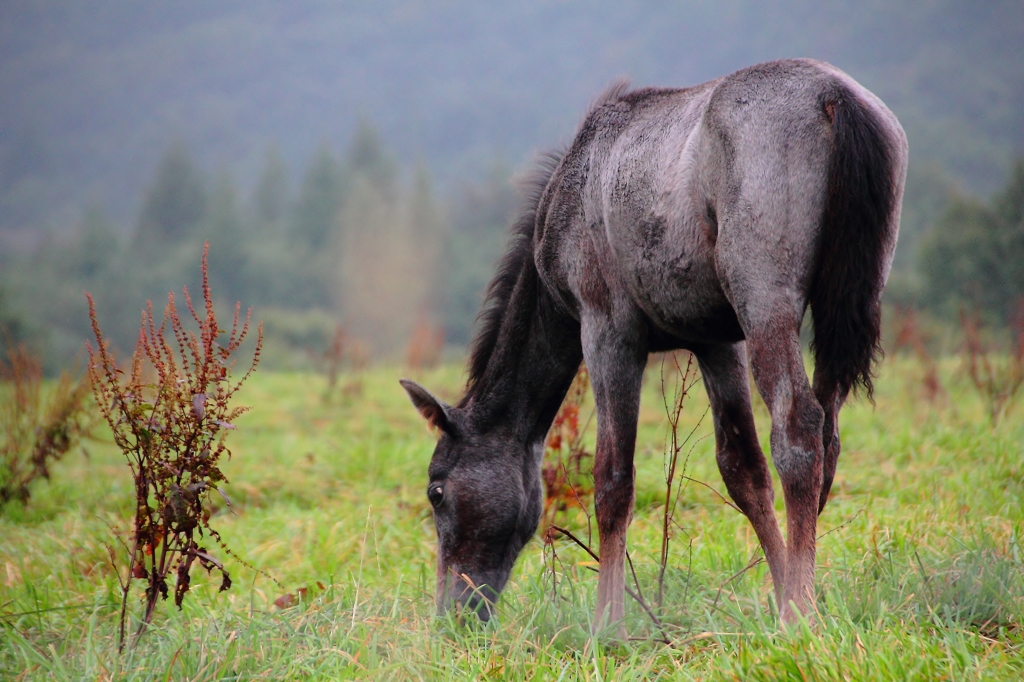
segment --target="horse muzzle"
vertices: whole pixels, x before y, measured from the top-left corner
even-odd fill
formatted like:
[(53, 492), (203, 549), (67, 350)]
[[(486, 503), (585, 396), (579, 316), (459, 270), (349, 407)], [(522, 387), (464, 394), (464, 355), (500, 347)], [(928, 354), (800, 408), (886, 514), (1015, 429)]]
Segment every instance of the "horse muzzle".
[(439, 614), (444, 614), (454, 609), (460, 618), (470, 613), (475, 613), (482, 622), (489, 622), (494, 614), (494, 607), (499, 593), (487, 583), (476, 580), (468, 574), (450, 566), (442, 572), (439, 565), (437, 596), (437, 608)]

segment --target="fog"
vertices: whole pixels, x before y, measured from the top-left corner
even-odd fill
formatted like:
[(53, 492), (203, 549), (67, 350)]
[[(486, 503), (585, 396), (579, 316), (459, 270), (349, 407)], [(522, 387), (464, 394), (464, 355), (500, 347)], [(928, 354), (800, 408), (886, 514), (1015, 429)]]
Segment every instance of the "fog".
[[(435, 282), (442, 271), (449, 279), (418, 299), (449, 331), (449, 338), (463, 343), (489, 267), (500, 249), (500, 229), (510, 216), (509, 177), (527, 168), (536, 151), (567, 143), (590, 100), (615, 78), (626, 76), (636, 85), (688, 86), (759, 61), (800, 55), (833, 62), (882, 97), (901, 119), (911, 141), (912, 167), (898, 268), (913, 268), (913, 250), (951, 192), (986, 195), (1000, 187), (1015, 156), (1024, 150), (1024, 5), (1018, 1), (962, 3), (951, 0), (909, 3), (722, 0), (687, 2), (535, 0), (513, 3), (481, 3), (468, 0), (348, 2), (47, 2), (8, 0), (0, 6), (0, 262), (0, 299), (29, 335), (68, 350), (77, 344), (76, 299), (87, 280), (69, 285), (64, 313), (36, 314), (35, 306), (61, 308), (64, 298), (26, 275), (32, 258), (49, 258), (57, 280), (65, 276), (45, 249), (66, 248), (81, 256), (84, 234), (112, 234), (128, 255), (138, 248), (162, 161), (177, 148), (220, 217), (196, 214), (197, 231), (212, 237), (215, 263), (219, 225), (242, 224), (231, 239), (248, 244), (237, 268), (304, 267), (301, 254), (279, 262), (270, 233), (287, 243), (318, 154), (336, 160), (340, 195), (360, 196), (359, 126), (374, 136), (370, 164), (389, 166), (397, 196), (433, 202), (439, 245), (425, 249), (433, 263), (418, 275)], [(362, 276), (327, 271), (362, 248), (377, 253), (388, 250), (362, 235), (334, 237), (337, 251), (320, 250), (322, 277), (227, 285), (228, 293), (283, 311), (316, 309), (341, 320), (354, 309), (375, 308), (355, 294)], [(368, 200), (344, 205), (329, 201), (331, 225), (363, 210), (371, 221), (408, 224), (399, 201), (384, 215)], [(135, 308), (139, 298), (176, 284), (179, 270), (170, 267), (164, 276), (147, 278), (115, 307)], [(259, 188), (274, 165), (276, 200)], [(259, 208), (259, 202), (278, 201), (277, 218)], [(389, 255), (397, 264), (415, 261), (415, 253)], [(197, 249), (194, 238), (180, 261), (191, 263)], [(399, 295), (389, 286), (375, 285), (388, 301)]]

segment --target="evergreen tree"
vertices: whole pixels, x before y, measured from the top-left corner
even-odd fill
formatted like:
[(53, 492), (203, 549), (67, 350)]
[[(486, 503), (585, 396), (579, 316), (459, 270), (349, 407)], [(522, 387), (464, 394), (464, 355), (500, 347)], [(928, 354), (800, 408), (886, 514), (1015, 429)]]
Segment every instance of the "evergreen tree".
[(213, 287), (218, 293), (233, 301), (247, 299), (248, 263), (247, 237), (239, 207), (238, 190), (230, 174), (224, 169), (216, 178), (198, 234), (197, 245), (204, 241), (210, 242), (209, 262)]
[(506, 166), (498, 163), (482, 182), (464, 187), (453, 207), (445, 273), (445, 322), (447, 338), (458, 345), (469, 342), (472, 326), (481, 306), (484, 291), (493, 274), (495, 262), (501, 255), (508, 229), (514, 218), (519, 202), (511, 180), (511, 170)]
[(955, 197), (922, 245), (919, 262), (926, 288), (926, 303), (949, 314), (964, 306), (978, 306), (992, 315), (1004, 320), (1014, 313), (1017, 303), (1024, 294), (1024, 158), (1016, 163), (1006, 186), (987, 204), (970, 197)]
[(993, 210), (1002, 222), (1008, 226), (1019, 226), (1024, 218), (1024, 158), (1018, 158), (1013, 167), (1010, 178), (1004, 189), (996, 195), (993, 201)]
[(338, 216), (344, 197), (343, 177), (337, 162), (326, 144), (321, 144), (311, 161), (303, 178), (293, 216), (293, 232), (301, 244), (312, 250), (320, 249), (328, 243), (331, 234), (336, 227)]
[(288, 176), (287, 167), (276, 144), (268, 146), (265, 164), (253, 192), (253, 212), (258, 225), (262, 230), (274, 230), (280, 226), (284, 218), (288, 200)]
[(445, 257), (448, 251), (448, 234), (442, 212), (434, 196), (430, 175), (426, 166), (420, 164), (416, 170), (412, 191), (407, 201), (408, 236), (415, 256), (413, 275), (419, 283), (415, 283), (414, 295), (417, 314), (436, 323), (441, 314), (444, 296), (444, 269)]
[(158, 164), (153, 183), (145, 195), (138, 222), (137, 238), (145, 247), (180, 242), (192, 235), (198, 223), (205, 213), (207, 200), (207, 192), (204, 178), (195, 166), (185, 145), (179, 141), (172, 144)]
[(26, 325), (23, 314), (15, 310), (10, 300), (10, 295), (4, 288), (0, 286), (0, 358), (6, 361), (9, 353), (25, 342), (26, 338)]
[(410, 289), (409, 274), (413, 249), (407, 234), (408, 222), (396, 203), (366, 177), (359, 177), (354, 181), (352, 193), (341, 214), (341, 229), (335, 244), (335, 258), (340, 266), (334, 269), (335, 309), (352, 334), (370, 347), (377, 354), (390, 355), (398, 351), (412, 330), (415, 311), (410, 301), (416, 292)]
[(396, 163), (387, 153), (376, 129), (367, 119), (362, 119), (357, 126), (348, 152), (347, 167), (352, 175), (365, 178), (382, 192), (391, 195), (397, 190), (397, 170)]
[(76, 261), (74, 271), (76, 276), (84, 282), (95, 282), (106, 273), (115, 262), (119, 255), (121, 244), (113, 226), (107, 218), (101, 207), (93, 205), (86, 210), (75, 251)]
[(995, 219), (993, 223), (996, 230), (997, 248), (1000, 253), (1000, 269), (1005, 290), (1001, 308), (1008, 319), (1017, 313), (1018, 302), (1024, 295), (1024, 157), (1015, 162), (1008, 184), (993, 198), (992, 209)]
[(337, 312), (352, 334), (366, 343), (378, 355), (393, 357), (406, 348), (418, 320), (437, 325), (440, 317), (440, 286), (445, 233), (441, 210), (434, 197), (429, 174), (422, 166), (416, 174), (411, 191), (403, 192), (397, 181), (393, 165), (372, 129), (365, 122), (356, 134), (348, 161), (352, 179), (351, 191), (343, 209), (335, 242), (333, 276)]

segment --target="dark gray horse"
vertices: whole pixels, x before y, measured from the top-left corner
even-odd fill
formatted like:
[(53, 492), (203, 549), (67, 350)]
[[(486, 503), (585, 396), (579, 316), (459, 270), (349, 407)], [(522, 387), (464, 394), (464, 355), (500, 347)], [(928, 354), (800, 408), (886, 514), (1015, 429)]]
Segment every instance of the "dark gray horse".
[[(541, 461), (545, 435), (582, 359), (590, 373), (599, 418), (594, 474), (600, 545), (600, 569), (595, 628), (614, 623), (623, 635), (626, 533), (634, 503), (634, 452), (642, 374), (649, 352), (683, 348), (696, 354), (713, 410), (719, 468), (730, 495), (752, 524), (768, 561), (784, 623), (813, 608), (816, 518), (826, 504), (840, 450), (837, 416), (850, 391), (860, 386), (870, 394), (880, 335), (880, 297), (895, 248), (907, 161), (907, 140), (896, 118), (879, 99), (835, 67), (806, 59), (764, 63), (693, 88), (628, 90), (613, 86), (591, 108), (567, 152), (549, 157), (532, 182), (532, 190), (488, 294), (472, 349), (466, 395), (455, 407), (444, 404), (412, 381), (401, 381), (417, 409), (442, 432), (429, 468), (428, 496), (433, 506), (438, 542), (438, 604), (443, 609), (458, 601), (487, 619), (521, 549), (536, 530), (542, 506)], [(748, 358), (758, 390), (772, 412), (771, 454), (782, 483), (787, 512), (787, 542), (783, 539), (773, 508), (774, 493), (767, 463), (756, 436), (748, 385)], [(813, 317), (815, 366), (813, 386), (805, 373), (799, 339), (800, 324), (808, 305)]]

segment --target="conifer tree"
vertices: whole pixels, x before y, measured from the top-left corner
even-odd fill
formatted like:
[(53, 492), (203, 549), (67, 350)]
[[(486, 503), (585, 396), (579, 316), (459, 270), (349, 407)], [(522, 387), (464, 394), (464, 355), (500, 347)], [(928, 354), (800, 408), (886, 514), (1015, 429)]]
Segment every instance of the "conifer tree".
[(299, 194), (293, 217), (293, 233), (301, 244), (312, 250), (320, 249), (326, 245), (337, 223), (338, 216), (344, 197), (344, 190), (342, 172), (328, 146), (324, 142), (318, 149), (311, 160), (299, 189)]
[(366, 119), (362, 119), (357, 126), (348, 152), (347, 163), (349, 172), (354, 176), (363, 177), (385, 194), (393, 194), (397, 189), (397, 172), (396, 163), (387, 153), (376, 128)]
[(275, 231), (280, 227), (285, 215), (288, 202), (288, 174), (287, 167), (276, 144), (268, 146), (265, 163), (254, 190), (253, 195), (253, 213), (259, 227), (265, 231)]
[(77, 247), (75, 251), (76, 257), (75, 275), (84, 282), (93, 282), (104, 274), (115, 261), (119, 253), (121, 245), (114, 228), (100, 206), (94, 204), (87, 209), (83, 218)]
[(206, 209), (207, 195), (204, 178), (195, 166), (186, 146), (178, 140), (172, 144), (158, 164), (153, 183), (146, 193), (138, 220), (137, 239), (146, 247), (182, 241), (193, 234)]
[(1024, 294), (1024, 158), (1017, 161), (1004, 188), (986, 203), (971, 197), (958, 196), (954, 198), (922, 245), (919, 262), (922, 277), (926, 283), (925, 299), (931, 306), (953, 316), (963, 307), (980, 308), (996, 318), (1006, 321), (1016, 312), (1018, 302)]
[(208, 242), (210, 246), (210, 266), (215, 288), (226, 293), (230, 299), (238, 300), (247, 299), (248, 269), (248, 238), (239, 206), (238, 191), (231, 174), (223, 169), (215, 179), (207, 206), (207, 210), (201, 222), (197, 243)]
[(448, 233), (440, 206), (434, 197), (431, 178), (427, 167), (421, 164), (417, 168), (411, 192), (407, 200), (407, 218), (409, 222), (409, 236), (415, 257), (412, 272), (416, 293), (413, 297), (417, 316), (426, 319), (432, 324), (440, 324), (444, 293), (444, 265), (448, 247)]

